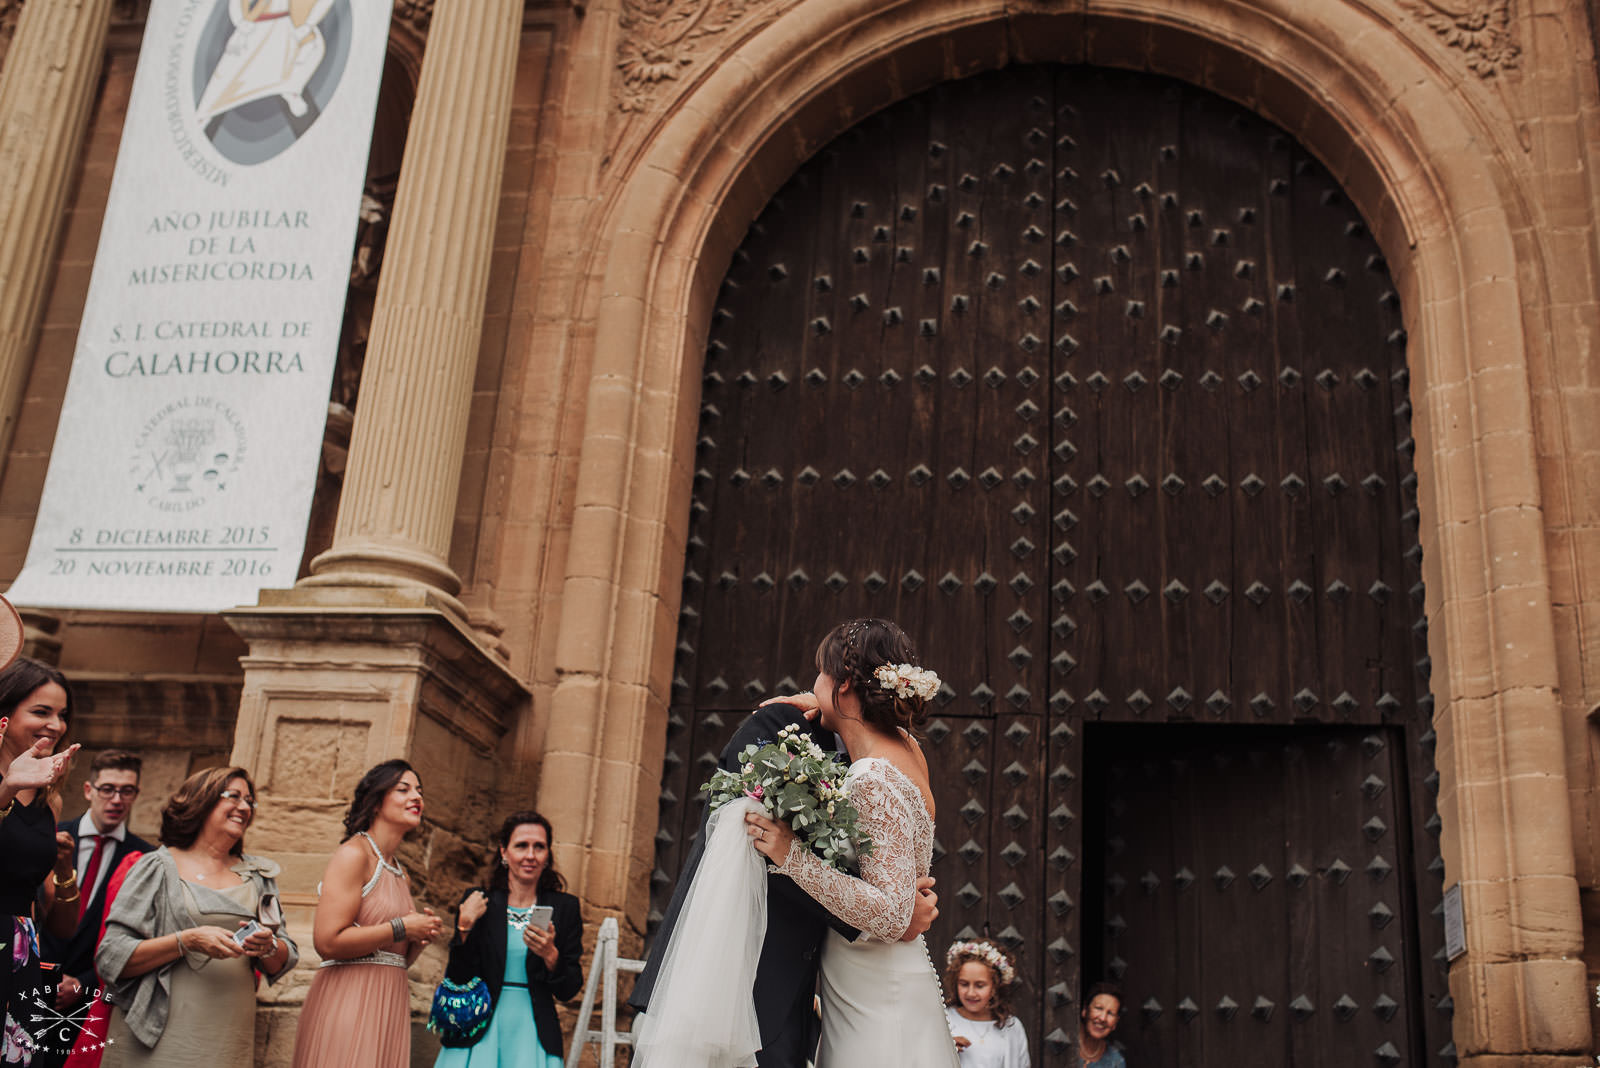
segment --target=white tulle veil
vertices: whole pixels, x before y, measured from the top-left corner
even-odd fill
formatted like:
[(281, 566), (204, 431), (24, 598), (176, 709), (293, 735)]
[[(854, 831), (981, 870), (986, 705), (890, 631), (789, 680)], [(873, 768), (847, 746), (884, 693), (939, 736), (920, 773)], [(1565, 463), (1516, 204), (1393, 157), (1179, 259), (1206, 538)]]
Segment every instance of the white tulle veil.
[(766, 928), (766, 859), (752, 847), (745, 828), (744, 815), (762, 809), (754, 800), (740, 799), (715, 810), (707, 823), (705, 848), (666, 946), (651, 996), (649, 1013), (637, 1017), (634, 1027), (635, 1065), (639, 1068), (750, 1068), (757, 1064), (756, 1053), (761, 1044), (752, 991)]

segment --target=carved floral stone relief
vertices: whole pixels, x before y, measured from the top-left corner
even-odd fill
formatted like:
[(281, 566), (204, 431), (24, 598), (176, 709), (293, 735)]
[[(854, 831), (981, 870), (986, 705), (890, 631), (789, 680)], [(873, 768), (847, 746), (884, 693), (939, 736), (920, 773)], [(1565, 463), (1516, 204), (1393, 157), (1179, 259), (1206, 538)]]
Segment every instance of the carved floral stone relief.
[(1506, 70), (1517, 67), (1520, 48), (1512, 36), (1510, 0), (1401, 0), (1401, 6), (1431, 29), (1449, 46), (1461, 50), (1470, 69), (1484, 79)]
[(677, 81), (682, 73), (706, 52), (705, 45), (762, 4), (764, 0), (625, 0), (619, 22), (624, 35), (618, 51), (619, 84), (615, 102), (620, 112), (631, 113), (649, 110), (668, 82)]

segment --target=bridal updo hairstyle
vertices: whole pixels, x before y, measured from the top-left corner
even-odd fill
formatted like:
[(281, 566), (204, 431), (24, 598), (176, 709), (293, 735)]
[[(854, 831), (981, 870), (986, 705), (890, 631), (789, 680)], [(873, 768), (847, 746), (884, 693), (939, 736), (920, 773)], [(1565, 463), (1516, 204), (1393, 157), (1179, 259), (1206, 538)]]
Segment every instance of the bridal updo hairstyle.
[(403, 759), (392, 759), (378, 764), (365, 773), (357, 785), (349, 808), (344, 818), (344, 835), (342, 841), (348, 840), (357, 834), (370, 828), (387, 794), (400, 780), (406, 772), (416, 773), (414, 768)]
[(853, 683), (861, 705), (863, 722), (883, 732), (893, 734), (896, 728), (904, 728), (916, 735), (928, 712), (928, 701), (916, 695), (901, 696), (893, 690), (884, 688), (874, 673), (880, 666), (907, 664), (920, 667), (918, 655), (910, 638), (893, 622), (875, 617), (849, 621), (836, 626), (824, 637), (817, 650), (816, 667), (836, 680), (833, 702), (838, 700), (838, 684), (848, 680)]

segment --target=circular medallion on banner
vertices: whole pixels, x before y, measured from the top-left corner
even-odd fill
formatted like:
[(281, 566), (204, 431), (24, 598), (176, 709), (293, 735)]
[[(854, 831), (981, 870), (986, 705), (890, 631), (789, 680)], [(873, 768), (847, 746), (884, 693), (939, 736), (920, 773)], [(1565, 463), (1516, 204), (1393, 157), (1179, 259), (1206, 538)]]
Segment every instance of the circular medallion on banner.
[(217, 0), (198, 33), (191, 86), (194, 114), (205, 136), (226, 159), (247, 166), (271, 160), (298, 141), (318, 119), (336, 93), (349, 56), (354, 25), (349, 0)]
[(229, 490), (244, 458), (247, 443), (244, 423), (230, 405), (214, 397), (196, 396), (165, 402), (141, 423), (133, 448), (130, 469), (137, 492), (157, 510), (172, 513), (189, 513)]

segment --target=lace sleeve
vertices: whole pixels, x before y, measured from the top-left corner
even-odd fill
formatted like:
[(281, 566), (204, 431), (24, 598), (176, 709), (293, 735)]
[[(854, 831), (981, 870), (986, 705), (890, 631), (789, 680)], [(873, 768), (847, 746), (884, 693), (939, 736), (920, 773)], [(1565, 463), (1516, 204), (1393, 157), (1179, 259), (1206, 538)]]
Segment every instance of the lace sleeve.
[(913, 816), (904, 800), (879, 777), (861, 777), (853, 784), (852, 798), (860, 814), (859, 827), (873, 842), (872, 852), (861, 859), (859, 880), (831, 867), (796, 839), (780, 870), (840, 920), (883, 941), (898, 941), (910, 925), (918, 878)]

